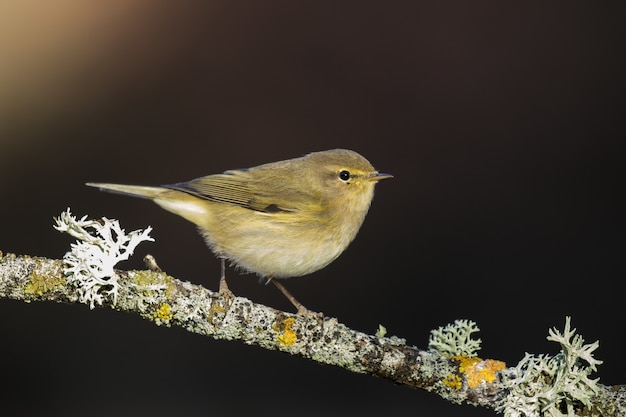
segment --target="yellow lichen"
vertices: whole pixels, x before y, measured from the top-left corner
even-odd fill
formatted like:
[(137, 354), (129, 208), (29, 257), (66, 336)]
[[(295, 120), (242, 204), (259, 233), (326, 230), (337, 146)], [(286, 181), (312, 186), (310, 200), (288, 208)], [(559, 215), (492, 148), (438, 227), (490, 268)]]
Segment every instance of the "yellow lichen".
[(173, 316), (173, 314), (171, 311), (171, 306), (167, 303), (162, 303), (160, 306), (153, 314), (155, 321), (160, 322), (167, 324)]
[(506, 365), (504, 362), (490, 359), (484, 360), (477, 357), (468, 357), (460, 355), (452, 357), (460, 361), (459, 367), (459, 371), (464, 374), (469, 388), (477, 388), (483, 381), (487, 383), (493, 383), (496, 379), (496, 373), (504, 369)]
[(294, 344), (297, 340), (297, 334), (293, 329), (293, 325), (295, 322), (295, 318), (290, 317), (283, 320), (279, 323), (275, 323), (273, 326), (274, 331), (278, 332), (277, 340), (280, 345), (285, 346), (289, 346)]
[(24, 293), (33, 295), (42, 296), (44, 293), (58, 289), (66, 284), (66, 278), (62, 275), (50, 275), (40, 274), (33, 271), (31, 274), (29, 282), (24, 286)]
[(449, 374), (448, 375), (442, 382), (447, 386), (454, 389), (459, 390), (462, 388), (462, 379), (459, 375)]
[[(141, 270), (139, 271), (133, 271), (133, 283), (140, 287), (148, 288), (156, 285), (161, 286), (165, 285), (164, 291), (164, 295), (169, 298), (172, 294), (175, 287), (172, 277), (161, 272), (158, 272), (146, 270)], [(152, 296), (156, 295), (156, 291), (152, 290), (146, 289), (147, 295)]]
[(207, 319), (211, 325), (216, 325), (216, 319), (220, 316), (226, 311), (226, 307), (222, 305), (216, 301), (212, 301), (210, 307), (208, 311), (207, 318)]

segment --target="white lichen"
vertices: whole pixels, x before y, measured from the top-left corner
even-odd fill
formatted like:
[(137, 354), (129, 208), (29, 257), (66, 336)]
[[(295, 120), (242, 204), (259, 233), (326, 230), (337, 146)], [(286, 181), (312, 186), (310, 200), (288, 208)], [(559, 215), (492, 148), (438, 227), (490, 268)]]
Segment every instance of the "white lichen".
[(430, 351), (439, 353), (448, 356), (456, 356), (460, 355), (468, 357), (474, 357), (480, 349), (481, 339), (472, 339), (471, 334), (480, 331), (476, 323), (470, 320), (455, 320), (455, 322), (431, 331), (428, 346)]
[(129, 258), (138, 244), (144, 241), (155, 241), (149, 234), (153, 228), (148, 227), (144, 230), (136, 230), (127, 234), (120, 226), (118, 221), (105, 218), (99, 220), (88, 220), (86, 215), (79, 220), (73, 216), (69, 208), (55, 219), (54, 229), (69, 234), (77, 239), (76, 243), (71, 244), (71, 250), (64, 255), (64, 272), (67, 277), (68, 284), (77, 286), (79, 296), (79, 301), (89, 305), (93, 309), (96, 304), (101, 305), (106, 298), (110, 297), (112, 304), (116, 306), (119, 293), (119, 278), (114, 268), (116, 264)]
[(505, 417), (533, 417), (548, 416), (552, 417), (575, 416), (575, 409), (582, 405), (591, 407), (591, 398), (598, 392), (597, 379), (589, 379), (589, 375), (596, 370), (596, 366), (603, 362), (593, 358), (593, 353), (598, 347), (598, 341), (591, 344), (584, 344), (583, 338), (575, 333), (576, 329), (570, 329), (570, 317), (566, 317), (565, 329), (562, 334), (555, 328), (549, 330), (548, 340), (558, 342), (561, 346), (561, 352), (553, 356), (547, 355), (533, 355), (527, 353), (517, 366), (510, 378), (504, 382), (510, 393), (499, 410), (504, 412)]

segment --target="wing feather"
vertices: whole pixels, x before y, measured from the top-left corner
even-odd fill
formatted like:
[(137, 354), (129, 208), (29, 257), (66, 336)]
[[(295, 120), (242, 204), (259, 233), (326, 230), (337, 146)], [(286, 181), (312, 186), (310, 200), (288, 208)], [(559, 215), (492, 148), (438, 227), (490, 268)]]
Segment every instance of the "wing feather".
[(203, 199), (219, 203), (230, 204), (257, 211), (269, 213), (286, 212), (294, 212), (311, 205), (311, 196), (300, 190), (286, 189), (284, 185), (268, 179), (265, 175), (251, 175), (249, 170), (231, 170), (224, 173), (211, 175), (195, 179), (188, 182), (166, 185), (164, 187), (189, 193)]

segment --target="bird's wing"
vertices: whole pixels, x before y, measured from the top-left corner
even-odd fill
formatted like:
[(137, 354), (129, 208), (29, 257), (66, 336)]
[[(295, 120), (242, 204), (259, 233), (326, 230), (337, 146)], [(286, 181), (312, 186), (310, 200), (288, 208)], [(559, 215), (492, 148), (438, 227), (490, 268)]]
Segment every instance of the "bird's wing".
[(236, 205), (249, 209), (268, 213), (287, 212), (296, 211), (311, 203), (311, 198), (300, 190), (287, 189), (283, 184), (279, 184), (261, 177), (250, 175), (247, 170), (231, 170), (221, 174), (210, 175), (186, 182), (169, 185), (163, 187), (182, 191), (210, 201)]

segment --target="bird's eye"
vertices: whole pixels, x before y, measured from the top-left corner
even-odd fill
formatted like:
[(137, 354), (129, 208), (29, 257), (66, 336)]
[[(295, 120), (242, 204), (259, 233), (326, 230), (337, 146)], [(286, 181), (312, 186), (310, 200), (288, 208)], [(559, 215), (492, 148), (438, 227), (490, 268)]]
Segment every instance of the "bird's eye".
[(350, 172), (346, 170), (342, 170), (339, 174), (339, 178), (343, 181), (348, 181), (350, 178)]

